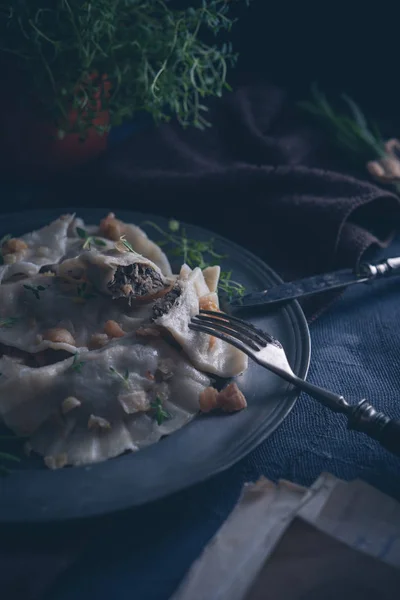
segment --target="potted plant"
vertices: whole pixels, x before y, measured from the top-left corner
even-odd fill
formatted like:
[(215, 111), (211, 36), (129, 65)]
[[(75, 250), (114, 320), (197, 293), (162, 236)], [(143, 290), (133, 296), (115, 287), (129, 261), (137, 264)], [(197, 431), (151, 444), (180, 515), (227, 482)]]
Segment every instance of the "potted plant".
[(100, 152), (106, 147), (108, 130), (143, 112), (150, 114), (155, 123), (166, 122), (175, 116), (184, 127), (191, 125), (201, 128), (207, 127), (205, 97), (220, 96), (227, 85), (227, 70), (237, 60), (226, 40), (218, 46), (204, 40), (203, 31), (214, 34), (230, 30), (233, 21), (229, 14), (229, 2), (225, 0), (203, 0), (200, 5), (178, 10), (165, 0), (7, 0), (0, 10), (0, 48), (5, 86), (1, 99), (0, 135), (3, 140), (3, 153), (12, 161), (34, 169), (41, 166), (53, 169), (66, 168)]

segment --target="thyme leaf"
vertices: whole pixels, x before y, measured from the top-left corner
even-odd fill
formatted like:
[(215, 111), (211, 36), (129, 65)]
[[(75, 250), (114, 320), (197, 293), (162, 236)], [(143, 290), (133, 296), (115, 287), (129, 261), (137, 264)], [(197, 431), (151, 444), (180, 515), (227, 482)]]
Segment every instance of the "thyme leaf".
[(83, 229), (79, 227), (76, 227), (76, 232), (80, 238), (85, 240), (88, 236), (87, 232)]
[(178, 231), (180, 227), (180, 223), (176, 220), (175, 219), (171, 219), (169, 222), (168, 226), (170, 231), (172, 232), (176, 232)]
[(29, 284), (24, 284), (23, 287), (28, 290), (31, 291), (37, 300), (40, 300), (40, 292), (42, 292), (46, 290), (47, 289), (46, 287), (41, 285), (35, 286), (27, 285)]
[(85, 300), (95, 298), (96, 294), (86, 288), (88, 288), (86, 281), (81, 284), (77, 284), (77, 294), (78, 298), (81, 298)]
[(5, 460), (16, 462), (20, 462), (20, 458), (19, 458), (16, 456), (8, 453), (2, 452), (0, 452), (0, 459)]
[(161, 425), (164, 421), (169, 419), (173, 417), (172, 416), (169, 412), (164, 409), (162, 402), (162, 400), (157, 396), (155, 401), (150, 404), (151, 408), (154, 412), (154, 416), (156, 420), (158, 425)]
[[(166, 231), (158, 225), (151, 221), (146, 221), (141, 225), (147, 225), (153, 228), (164, 237), (156, 242), (159, 246), (172, 245), (169, 255), (179, 257), (192, 268), (198, 267), (204, 269), (217, 264), (227, 256), (216, 252), (214, 248), (214, 239), (212, 238), (207, 241), (190, 239), (187, 235), (186, 231), (176, 219), (170, 219), (168, 226), (168, 231)], [(231, 271), (222, 271), (220, 277), (219, 286), (219, 290), (225, 294), (229, 300), (236, 296), (240, 297), (244, 295), (245, 291), (245, 287), (241, 284), (233, 280)]]
[(91, 244), (95, 244), (95, 245), (100, 247), (104, 247), (108, 244), (103, 240), (90, 235), (83, 229), (79, 227), (76, 227), (76, 231), (79, 237), (84, 240), (84, 242), (82, 248), (85, 249), (89, 249), (91, 248)]
[(74, 356), (73, 362), (71, 366), (71, 369), (78, 373), (81, 373), (83, 367), (85, 363), (85, 362), (80, 360), (80, 356), (79, 353), (75, 353)]
[(341, 98), (347, 111), (345, 112), (336, 110), (327, 99), (324, 93), (320, 92), (318, 88), (314, 83), (311, 89), (312, 100), (300, 102), (298, 106), (308, 112), (324, 124), (328, 131), (332, 134), (334, 142), (351, 154), (352, 158), (364, 161), (374, 156), (382, 157), (385, 153), (384, 142), (376, 124), (368, 122), (358, 105), (347, 95), (343, 94)]
[[(0, 452), (0, 461), (4, 461), (17, 463), (21, 461), (22, 460), (18, 457), (12, 454), (5, 452)], [(0, 474), (4, 476), (10, 474), (10, 469), (0, 463)]]
[(83, 249), (89, 249), (91, 248), (91, 244), (93, 243), (97, 246), (101, 247), (105, 247), (106, 246), (106, 242), (98, 238), (96, 238), (92, 236), (88, 236), (85, 241), (83, 245)]
[(135, 252), (131, 244), (126, 240), (124, 235), (120, 237), (120, 241), (127, 250), (131, 252)]
[(5, 328), (9, 328), (16, 324), (19, 320), (19, 318), (17, 317), (7, 317), (9, 318), (4, 318), (0, 319), (0, 328), (5, 327)]
[(121, 379), (126, 387), (130, 386), (129, 385), (129, 372), (127, 369), (124, 374), (121, 373), (114, 368), (113, 367), (109, 367), (110, 371), (115, 375)]
[(232, 273), (230, 270), (229, 272), (221, 271), (219, 283), (219, 287), (226, 295), (229, 301), (236, 297), (242, 297), (245, 293), (245, 287), (241, 283), (237, 282), (232, 279)]

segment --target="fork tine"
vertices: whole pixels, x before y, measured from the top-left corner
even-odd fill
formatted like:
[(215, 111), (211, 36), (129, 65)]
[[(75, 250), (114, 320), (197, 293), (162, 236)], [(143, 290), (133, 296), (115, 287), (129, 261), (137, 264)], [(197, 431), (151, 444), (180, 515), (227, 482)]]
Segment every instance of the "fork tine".
[(209, 334), (220, 339), (225, 342), (235, 347), (246, 354), (251, 357), (253, 356), (251, 350), (242, 342), (237, 339), (223, 333), (205, 325), (201, 323), (194, 323), (189, 323), (189, 328), (200, 332)]
[(192, 318), (192, 323), (203, 323), (217, 329), (234, 337), (247, 344), (252, 348), (257, 351), (266, 346), (267, 342), (257, 335), (236, 324), (233, 326), (227, 321), (223, 320), (220, 318), (213, 318), (207, 315), (198, 315)]
[(229, 314), (221, 312), (216, 311), (204, 310), (200, 309), (200, 315), (207, 315), (211, 317), (219, 318), (219, 319), (223, 318), (231, 322), (242, 326), (247, 330), (249, 335), (250, 331), (257, 335), (262, 339), (264, 343), (272, 343), (277, 344), (277, 341), (272, 335), (257, 328), (248, 322), (244, 320)]
[(272, 342), (273, 338), (269, 335), (258, 329), (249, 323), (240, 319), (232, 318), (227, 314), (214, 311), (201, 311), (197, 318), (203, 319), (208, 318), (213, 320), (213, 323), (220, 323), (223, 319), (227, 325), (240, 332), (244, 333), (263, 347)]

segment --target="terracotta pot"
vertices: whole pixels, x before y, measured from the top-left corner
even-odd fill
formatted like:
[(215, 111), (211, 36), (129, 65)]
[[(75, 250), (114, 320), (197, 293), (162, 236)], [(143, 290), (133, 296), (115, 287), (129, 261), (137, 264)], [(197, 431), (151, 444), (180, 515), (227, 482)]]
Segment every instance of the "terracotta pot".
[[(99, 134), (94, 128), (89, 130), (85, 141), (80, 140), (79, 135), (74, 133), (66, 134), (62, 140), (58, 136), (57, 127), (48, 121), (39, 103), (32, 98), (28, 103), (19, 101), (24, 92), (20, 85), (11, 86), (12, 93), (0, 96), (0, 151), (2, 158), (1, 165), (3, 172), (42, 179), (58, 172), (64, 172), (84, 163), (102, 153), (107, 147), (107, 133)], [(106, 127), (109, 123), (109, 112), (101, 109), (100, 94), (109, 94), (110, 84), (104, 75), (101, 82), (102, 90), (98, 87), (89, 106), (95, 115), (92, 124)], [(77, 110), (70, 110), (68, 117), (69, 125), (73, 126), (77, 118)]]

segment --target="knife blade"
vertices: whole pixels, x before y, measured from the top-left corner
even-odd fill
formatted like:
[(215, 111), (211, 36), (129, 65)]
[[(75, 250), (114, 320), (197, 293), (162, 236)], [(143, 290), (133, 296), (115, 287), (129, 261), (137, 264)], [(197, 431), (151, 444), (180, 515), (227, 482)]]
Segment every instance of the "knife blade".
[(370, 282), (376, 279), (384, 278), (396, 275), (400, 275), (400, 257), (393, 257), (376, 264), (368, 263), (361, 263), (357, 269), (344, 269), (329, 273), (316, 275), (295, 281), (282, 283), (262, 291), (250, 293), (240, 298), (235, 298), (231, 300), (230, 304), (235, 307), (250, 307), (275, 304), (284, 301), (302, 298), (330, 290), (343, 288), (353, 284)]

